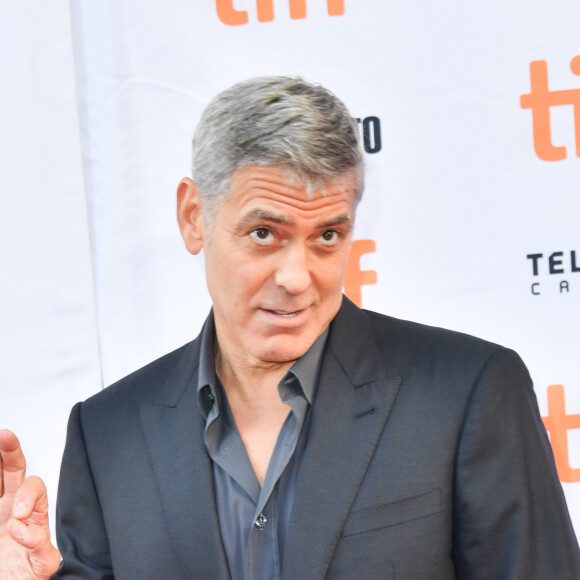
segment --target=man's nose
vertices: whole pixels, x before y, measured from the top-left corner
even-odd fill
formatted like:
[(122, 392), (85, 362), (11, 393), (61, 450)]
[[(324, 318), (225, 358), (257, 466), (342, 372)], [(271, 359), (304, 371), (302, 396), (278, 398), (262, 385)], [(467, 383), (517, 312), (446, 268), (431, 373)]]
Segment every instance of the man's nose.
[(307, 248), (299, 244), (290, 244), (282, 254), (278, 254), (279, 261), (276, 266), (275, 275), (275, 281), (276, 285), (283, 288), (288, 292), (292, 294), (300, 294), (305, 292), (310, 286), (312, 282)]

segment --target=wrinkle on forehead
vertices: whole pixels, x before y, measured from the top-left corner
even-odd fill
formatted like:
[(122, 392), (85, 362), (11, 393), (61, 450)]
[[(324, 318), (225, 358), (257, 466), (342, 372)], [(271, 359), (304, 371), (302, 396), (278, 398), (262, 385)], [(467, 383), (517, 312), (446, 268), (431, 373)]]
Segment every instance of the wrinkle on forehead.
[(258, 197), (263, 196), (274, 201), (291, 205), (300, 210), (315, 210), (343, 201), (352, 204), (353, 211), (356, 204), (355, 195), (355, 181), (353, 173), (346, 173), (345, 175), (320, 181), (316, 186), (301, 179), (297, 176), (274, 166), (267, 166), (251, 165), (243, 168), (238, 172), (232, 182), (232, 194), (243, 197), (252, 195)]

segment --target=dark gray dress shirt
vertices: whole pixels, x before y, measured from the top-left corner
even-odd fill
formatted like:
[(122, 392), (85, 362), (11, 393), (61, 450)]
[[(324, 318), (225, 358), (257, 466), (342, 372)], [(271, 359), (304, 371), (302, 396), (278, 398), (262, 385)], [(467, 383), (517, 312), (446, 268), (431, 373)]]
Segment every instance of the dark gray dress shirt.
[(291, 409), (282, 427), (261, 488), (236, 426), (223, 389), (215, 372), (214, 343), (215, 329), (212, 315), (202, 337), (198, 392), (200, 410), (206, 419), (205, 444), (212, 461), (216, 499), (221, 532), (232, 580), (275, 580), (281, 577), (287, 531), (293, 502), (297, 476), (307, 431), (309, 416), (328, 330), (324, 332), (304, 355), (298, 359), (277, 386), (280, 397)]

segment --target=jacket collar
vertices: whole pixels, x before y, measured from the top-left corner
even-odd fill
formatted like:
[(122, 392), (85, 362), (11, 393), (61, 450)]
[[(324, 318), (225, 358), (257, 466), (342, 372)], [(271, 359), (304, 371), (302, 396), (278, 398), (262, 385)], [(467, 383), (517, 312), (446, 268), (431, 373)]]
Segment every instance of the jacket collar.
[(341, 309), (331, 325), (327, 348), (323, 362), (306, 446), (298, 477), (300, 482), (296, 493), (285, 552), (283, 579), (320, 580), (324, 578), (343, 527), (395, 400), (401, 380), (399, 376), (387, 376), (367, 315), (345, 298)]
[(230, 578), (227, 562), (219, 528), (211, 464), (205, 448), (203, 434), (205, 421), (199, 410), (196, 393), (200, 340), (199, 336), (196, 340), (174, 353), (175, 361), (166, 365), (167, 372), (159, 383), (147, 385), (135, 398), (141, 402), (140, 410), (144, 436), (154, 470), (160, 497), (165, 513), (165, 527), (183, 570), (182, 578)]

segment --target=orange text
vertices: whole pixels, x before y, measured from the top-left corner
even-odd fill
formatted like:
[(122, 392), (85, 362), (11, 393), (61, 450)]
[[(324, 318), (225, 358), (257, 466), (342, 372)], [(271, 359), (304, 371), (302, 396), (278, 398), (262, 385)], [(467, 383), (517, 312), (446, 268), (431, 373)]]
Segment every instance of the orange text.
[(580, 414), (566, 414), (564, 386), (560, 384), (549, 386), (547, 391), (548, 397), (548, 416), (542, 418), (546, 429), (549, 432), (559, 478), (563, 482), (580, 482), (580, 469), (571, 467), (569, 459), (568, 430), (573, 429), (580, 429)]
[[(249, 22), (248, 12), (244, 10), (239, 10), (234, 7), (233, 0), (216, 0), (217, 15), (223, 24), (234, 26), (243, 25)], [(269, 22), (274, 20), (274, 0), (256, 0), (257, 14), (257, 18), (259, 22)], [(306, 0), (289, 0), (289, 5), (290, 17), (293, 19), (304, 19), (307, 15), (307, 11)], [(327, 0), (327, 11), (330, 16), (336, 16), (343, 15), (345, 10), (344, 4), (344, 0)]]
[[(521, 96), (520, 101), (522, 109), (531, 109), (532, 115), (533, 138), (535, 151), (539, 158), (546, 161), (558, 161), (566, 158), (566, 146), (555, 146), (552, 141), (550, 114), (550, 107), (568, 105), (573, 105), (576, 147), (576, 155), (580, 158), (580, 88), (564, 90), (549, 90), (548, 81), (548, 71), (547, 62), (543, 60), (530, 62), (530, 82), (531, 88), (530, 93)], [(580, 76), (580, 54), (572, 59), (570, 67), (573, 74)]]
[(347, 263), (344, 284), (344, 290), (347, 297), (360, 307), (362, 306), (362, 286), (376, 284), (377, 280), (377, 273), (373, 270), (360, 270), (360, 259), (362, 255), (369, 253), (374, 253), (376, 250), (376, 244), (374, 240), (368, 239), (355, 240), (352, 244)]

